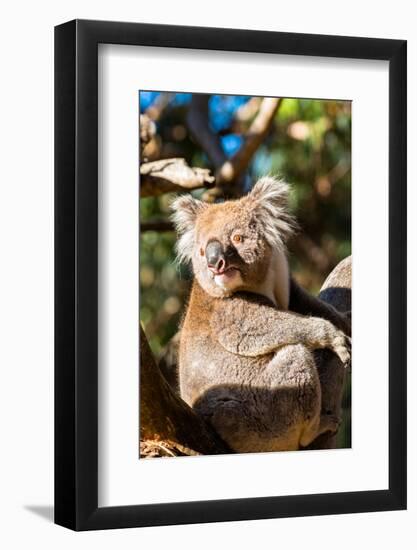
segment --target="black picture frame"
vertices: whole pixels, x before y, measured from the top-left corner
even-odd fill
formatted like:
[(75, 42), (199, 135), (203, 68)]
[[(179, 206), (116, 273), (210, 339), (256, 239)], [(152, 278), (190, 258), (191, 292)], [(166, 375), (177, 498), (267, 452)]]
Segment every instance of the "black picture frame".
[[(406, 509), (406, 112), (406, 40), (395, 40), (209, 28), (186, 27), (98, 21), (75, 20), (55, 27), (55, 523), (76, 530), (84, 530), (332, 514)], [(98, 150), (98, 45), (103, 43), (215, 50), (379, 60), (389, 61), (389, 403), (389, 489), (329, 494), (318, 494), (110, 507), (98, 507), (98, 353), (97, 349), (98, 321)]]

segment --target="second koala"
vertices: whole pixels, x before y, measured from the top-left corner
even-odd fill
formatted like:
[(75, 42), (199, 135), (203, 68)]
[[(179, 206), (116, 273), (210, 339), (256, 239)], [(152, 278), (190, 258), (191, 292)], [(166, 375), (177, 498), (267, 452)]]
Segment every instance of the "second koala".
[[(340, 419), (330, 415), (321, 415), (321, 388), (313, 353), (315, 349), (328, 348), (338, 355), (343, 363), (348, 364), (350, 358), (349, 321), (331, 307), (304, 292), (290, 276), (286, 254), (286, 242), (293, 230), (294, 222), (288, 210), (288, 185), (271, 177), (260, 179), (249, 194), (238, 200), (209, 205), (187, 195), (177, 198), (173, 205), (175, 223), (179, 234), (178, 251), (180, 260), (191, 261), (195, 277), (181, 332), (179, 351), (179, 382), (181, 397), (207, 419), (235, 452), (252, 452), (294, 450), (307, 446), (321, 433), (337, 430)], [(299, 314), (308, 311), (308, 316)]]

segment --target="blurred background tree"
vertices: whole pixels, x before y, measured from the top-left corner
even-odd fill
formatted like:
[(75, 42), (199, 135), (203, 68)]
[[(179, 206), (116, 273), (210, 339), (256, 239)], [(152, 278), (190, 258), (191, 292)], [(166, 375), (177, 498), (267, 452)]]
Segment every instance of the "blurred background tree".
[[(192, 194), (206, 200), (220, 200), (247, 192), (259, 177), (266, 174), (277, 175), (292, 184), (292, 209), (301, 228), (290, 244), (290, 262), (293, 275), (304, 288), (316, 294), (327, 276), (339, 261), (351, 253), (351, 103), (347, 101), (284, 98), (271, 105), (262, 121), (259, 114), (266, 101), (258, 97), (227, 95), (214, 95), (143, 91), (139, 93), (139, 110), (154, 126), (148, 142), (141, 141), (141, 163), (174, 158), (184, 159), (190, 167), (209, 168), (216, 177), (216, 187), (212, 189), (196, 189)], [(140, 239), (140, 318), (154, 354), (158, 356), (169, 340), (177, 331), (189, 290), (191, 275), (187, 267), (178, 265), (175, 260), (175, 234), (169, 221), (171, 192), (140, 199), (141, 234)], [(338, 447), (350, 447), (350, 378), (347, 377), (343, 406), (344, 420), (339, 435)], [(232, 182), (223, 177), (228, 160), (237, 158), (241, 154), (246, 160), (240, 172), (232, 175)], [(245, 146), (263, 123), (261, 131), (250, 152), (245, 154)]]

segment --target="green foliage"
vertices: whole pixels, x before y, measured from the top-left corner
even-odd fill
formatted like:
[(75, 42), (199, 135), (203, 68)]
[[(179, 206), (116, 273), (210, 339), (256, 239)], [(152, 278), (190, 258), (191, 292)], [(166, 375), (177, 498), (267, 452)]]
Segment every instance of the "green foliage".
[[(188, 291), (188, 282), (185, 269), (175, 261), (175, 244), (176, 240), (174, 232), (160, 232), (150, 231), (142, 233), (140, 241), (140, 319), (144, 326), (153, 351), (158, 354), (166, 343), (177, 331), (184, 300)], [(149, 198), (140, 200), (140, 212), (141, 220), (151, 219), (167, 213), (168, 194), (158, 198)]]

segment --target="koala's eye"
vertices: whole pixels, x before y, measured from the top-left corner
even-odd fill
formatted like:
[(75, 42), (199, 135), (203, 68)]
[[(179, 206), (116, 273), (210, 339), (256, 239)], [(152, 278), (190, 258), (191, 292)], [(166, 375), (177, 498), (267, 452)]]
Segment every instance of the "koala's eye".
[(200, 255), (203, 256), (204, 256), (204, 252), (203, 248), (200, 248)]
[(239, 234), (235, 234), (233, 237), (233, 241), (236, 243), (239, 243), (243, 241), (243, 237)]

